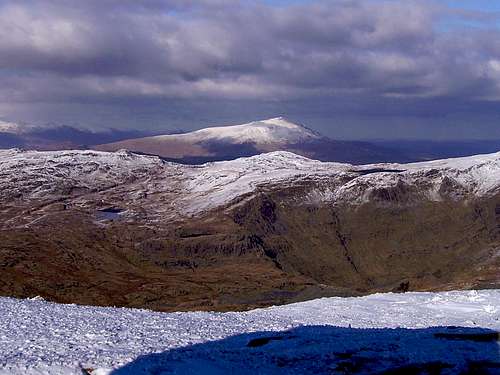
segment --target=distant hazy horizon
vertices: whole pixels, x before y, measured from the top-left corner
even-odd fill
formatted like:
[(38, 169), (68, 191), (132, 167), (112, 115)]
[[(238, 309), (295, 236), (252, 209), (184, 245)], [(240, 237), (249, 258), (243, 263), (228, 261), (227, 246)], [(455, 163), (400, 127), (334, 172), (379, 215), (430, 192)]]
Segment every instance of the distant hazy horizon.
[[(321, 122), (296, 120), (296, 117), (283, 116), (295, 122), (302, 124), (323, 135), (333, 139), (349, 141), (388, 142), (404, 141), (421, 142), (500, 142), (500, 132), (492, 132), (487, 135), (481, 132), (467, 132), (461, 133), (456, 131), (441, 134), (411, 133), (412, 128), (408, 126), (394, 126), (391, 132), (367, 132), (356, 134), (350, 134), (349, 130), (353, 130), (362, 124), (352, 124), (348, 127), (337, 126), (332, 122), (328, 123), (332, 126), (321, 126)], [(83, 123), (69, 120), (35, 121), (26, 120), (17, 122), (22, 127), (30, 127), (40, 130), (46, 130), (66, 127), (93, 133), (107, 133), (117, 131), (129, 132), (133, 135), (135, 131), (139, 135), (145, 136), (186, 133), (202, 129), (219, 126), (227, 126), (238, 125), (266, 119), (262, 116), (253, 120), (232, 121), (226, 119), (216, 122), (205, 119), (199, 121), (178, 119), (161, 123), (148, 123), (149, 126), (135, 126), (127, 123), (120, 126), (109, 125), (109, 123), (98, 124), (92, 123)], [(0, 118), (0, 122), (16, 122), (5, 117)], [(412, 130), (418, 130), (418, 126), (414, 126)], [(338, 127), (341, 131), (335, 132)], [(394, 132), (396, 128), (400, 132)]]

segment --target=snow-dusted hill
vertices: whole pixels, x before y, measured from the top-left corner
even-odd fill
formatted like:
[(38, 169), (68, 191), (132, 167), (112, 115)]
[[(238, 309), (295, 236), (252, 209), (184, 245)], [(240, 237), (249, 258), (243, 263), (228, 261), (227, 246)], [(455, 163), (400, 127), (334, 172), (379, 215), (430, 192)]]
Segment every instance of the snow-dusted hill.
[(211, 127), (183, 134), (173, 134), (131, 139), (94, 146), (95, 150), (112, 151), (123, 149), (150, 155), (157, 155), (170, 160), (193, 164), (210, 161), (232, 160), (244, 156), (251, 156), (273, 151), (290, 151), (305, 156), (326, 161), (336, 161), (356, 163), (384, 161), (407, 161), (407, 157), (398, 152), (379, 147), (367, 142), (341, 141), (333, 140), (318, 133), (302, 125), (293, 122), (283, 117), (277, 117), (239, 125)]
[(321, 136), (309, 129), (301, 125), (292, 122), (282, 117), (278, 117), (265, 120), (251, 122), (246, 124), (220, 127), (211, 127), (188, 133), (173, 135), (164, 135), (151, 137), (152, 140), (158, 140), (181, 139), (187, 141), (196, 142), (226, 141), (237, 144), (247, 143), (249, 142), (258, 144), (281, 143), (296, 143), (314, 139), (319, 139)]
[[(5, 199), (20, 197), (23, 203), (31, 199), (55, 200), (78, 192), (83, 197), (88, 193), (118, 190), (129, 197), (124, 201), (132, 214), (138, 196), (145, 193), (150, 198), (141, 203), (141, 208), (151, 205), (151, 213), (158, 212), (179, 216), (198, 214), (227, 205), (262, 189), (283, 188), (306, 185), (306, 189), (295, 196), (297, 204), (311, 204), (328, 202), (332, 204), (358, 204), (402, 199), (400, 203), (410, 203), (416, 200), (440, 201), (444, 199), (470, 199), (497, 194), (500, 190), (500, 153), (411, 164), (375, 164), (362, 166), (314, 161), (289, 152), (275, 152), (231, 161), (210, 163), (197, 166), (187, 166), (163, 161), (155, 157), (137, 155), (123, 151), (112, 153), (93, 151), (71, 151), (45, 152), (10, 150), (0, 150), (0, 198)], [(175, 201), (168, 205), (158, 205), (158, 201), (150, 197), (175, 196)]]
[(323, 202), (357, 204), (365, 203), (379, 198), (373, 194), (382, 189), (399, 189), (402, 185), (415, 188), (415, 197), (432, 200), (441, 200), (447, 198), (469, 198), (495, 194), (500, 191), (500, 153), (469, 157), (408, 164), (376, 164), (361, 166), (337, 163), (328, 163), (311, 160), (289, 152), (275, 152), (247, 158), (232, 161), (211, 163), (201, 166), (187, 169), (189, 175), (188, 186), (190, 192), (196, 197), (203, 197), (203, 203), (209, 207), (225, 204), (238, 197), (256, 190), (264, 186), (289, 186), (307, 181), (313, 181), (318, 184), (310, 190), (302, 203), (312, 203), (316, 200)]
[(500, 368), (500, 349), (497, 333), (500, 329), (500, 290), (438, 293), (379, 294), (361, 298), (330, 298), (240, 313), (158, 313), (145, 310), (123, 309), (54, 304), (39, 300), (23, 300), (0, 298), (0, 374), (4, 375), (135, 374), (301, 374), (312, 373), (319, 374), (370, 373), (395, 370), (419, 373), (441, 368), (444, 374), (457, 374), (468, 370), (477, 373), (496, 374)]
[(262, 152), (286, 149), (290, 145), (308, 144), (312, 142), (326, 140), (326, 138), (301, 125), (292, 122), (282, 117), (278, 117), (245, 124), (230, 126), (211, 127), (187, 133), (163, 135), (127, 140), (119, 142), (97, 146), (96, 150), (113, 151), (124, 149), (149, 154), (158, 155), (169, 159), (190, 160), (229, 160), (241, 156), (248, 156), (258, 154)]
[(31, 197), (38, 197), (53, 194), (61, 194), (70, 193), (72, 189), (79, 189), (98, 190), (124, 183), (128, 180), (140, 178), (146, 178), (147, 174), (164, 164), (159, 159), (138, 156), (124, 152), (106, 153), (91, 151), (36, 152), (38, 151), (23, 152), (17, 149), (0, 150), (0, 175), (2, 179), (0, 183), (4, 194), (25, 194)]

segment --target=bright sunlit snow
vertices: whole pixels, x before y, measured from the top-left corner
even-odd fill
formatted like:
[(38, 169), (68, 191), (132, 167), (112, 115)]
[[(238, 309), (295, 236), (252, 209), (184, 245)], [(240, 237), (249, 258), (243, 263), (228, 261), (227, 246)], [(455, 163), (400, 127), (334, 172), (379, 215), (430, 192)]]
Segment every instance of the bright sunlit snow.
[(182, 134), (167, 135), (152, 137), (157, 140), (175, 138), (192, 142), (215, 141), (230, 141), (234, 143), (245, 143), (250, 142), (259, 144), (274, 143), (293, 143), (322, 137), (304, 126), (293, 123), (281, 117), (257, 121), (246, 124), (230, 126), (215, 127), (211, 127), (188, 133)]
[[(496, 331), (500, 330), (500, 290), (439, 293), (380, 294), (358, 298), (330, 298), (245, 312), (215, 313), (204, 312), (178, 313), (162, 313), (132, 309), (90, 307), (49, 303), (42, 300), (24, 300), (0, 298), (0, 374), (82, 374), (83, 369), (92, 374), (170, 374), (235, 373), (244, 374), (267, 373), (339, 373), (346, 366), (367, 364), (380, 370), (409, 364), (440, 363), (453, 373), (470, 363), (500, 364), (500, 355)], [(452, 338), (439, 338), (443, 334)]]
[(159, 196), (175, 190), (176, 195), (171, 216), (195, 215), (236, 202), (243, 197), (274, 185), (291, 186), (308, 181), (316, 182), (296, 204), (323, 202), (355, 204), (372, 201), (373, 192), (382, 189), (397, 189), (399, 183), (414, 189), (414, 198), (436, 201), (447, 199), (465, 200), (486, 196), (492, 196), (500, 191), (500, 153), (418, 163), (357, 165), (316, 161), (289, 152), (279, 151), (233, 160), (190, 166), (166, 162), (157, 157), (139, 155), (123, 151), (114, 152), (84, 151), (58, 151), (48, 152), (11, 150), (0, 150), (0, 196), (6, 197), (21, 196), (25, 200), (43, 197), (56, 199), (74, 188), (84, 188), (90, 191), (116, 190), (122, 183), (134, 181), (134, 185), (129, 187), (129, 194), (138, 194), (147, 190), (150, 196)]

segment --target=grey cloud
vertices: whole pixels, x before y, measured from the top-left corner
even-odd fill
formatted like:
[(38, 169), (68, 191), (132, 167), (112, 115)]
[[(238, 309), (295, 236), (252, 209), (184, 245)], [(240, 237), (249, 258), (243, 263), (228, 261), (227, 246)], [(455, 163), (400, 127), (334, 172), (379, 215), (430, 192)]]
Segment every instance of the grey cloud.
[[(61, 102), (84, 103), (104, 101), (191, 100), (213, 99), (288, 102), (300, 99), (305, 106), (320, 97), (322, 103), (330, 100), (355, 101), (357, 109), (382, 100), (392, 107), (395, 100), (407, 100), (406, 106), (428, 98), (452, 101), (457, 106), (480, 100), (493, 101), (500, 99), (500, 46), (495, 42), (500, 36), (495, 15), (447, 8), (436, 1), (320, 1), (291, 6), (277, 7), (255, 2), (218, 0), (188, 1), (172, 0), (93, 0), (74, 2), (62, 0), (0, 0), (0, 95), (1, 109), (17, 103)], [(454, 20), (454, 29), (442, 27), (450, 17)], [(481, 27), (466, 27), (468, 21), (480, 23)]]
[[(175, 1), (128, 1), (80, 2), (76, 8), (63, 1), (5, 3), (0, 14), (2, 34), (10, 36), (0, 41), (1, 66), (5, 69), (27, 70), (36, 75), (46, 73), (73, 78), (76, 91), (80, 87), (83, 95), (90, 94), (94, 86), (97, 94), (108, 89), (111, 94), (117, 94), (121, 86), (125, 93), (135, 85), (156, 89), (137, 91), (138, 95), (154, 93), (158, 95), (175, 96), (175, 90), (184, 95), (234, 95), (244, 95), (244, 87), (248, 86), (248, 95), (258, 92), (259, 85), (274, 96), (286, 91), (290, 96), (341, 92), (347, 89), (413, 95), (415, 90), (431, 95), (452, 90), (455, 86), (437, 87), (439, 83), (446, 84), (446, 71), (440, 72), (440, 80), (429, 81), (442, 63), (440, 37), (433, 29), (437, 14), (436, 8), (425, 2), (375, 2), (359, 1), (334, 3), (328, 2), (284, 8), (273, 8), (263, 5), (233, 5), (223, 9), (220, 3), (207, 2), (197, 5)], [(461, 59), (462, 52), (446, 47), (445, 65), (452, 61), (463, 76), (479, 82), (477, 63), (481, 69), (491, 68), (490, 56), (479, 51), (474, 35), (465, 35), (472, 39), (468, 44), (468, 59)], [(463, 37), (457, 36), (447, 43), (463, 43)], [(91, 83), (96, 77), (104, 77), (98, 86)]]

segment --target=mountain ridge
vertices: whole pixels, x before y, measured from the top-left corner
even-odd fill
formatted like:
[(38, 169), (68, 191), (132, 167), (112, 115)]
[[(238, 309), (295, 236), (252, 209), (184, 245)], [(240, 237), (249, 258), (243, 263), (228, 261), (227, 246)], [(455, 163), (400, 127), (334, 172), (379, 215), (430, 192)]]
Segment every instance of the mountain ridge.
[(131, 130), (107, 129), (99, 132), (77, 128), (65, 125), (56, 125), (56, 124), (41, 126), (2, 121), (0, 119), (0, 149), (20, 148), (34, 150), (44, 150), (49, 151), (60, 150), (85, 149), (94, 144), (106, 141), (110, 142), (142, 136), (149, 135), (149, 133), (139, 131)]
[(265, 306), (325, 296), (349, 296), (395, 290), (439, 290), (498, 287), (500, 283), (500, 153), (473, 157), (411, 164), (373, 164), (358, 166), (348, 164), (316, 161), (283, 151), (229, 161), (192, 165), (172, 163), (155, 156), (145, 156), (123, 151), (113, 153), (98, 151), (36, 151), (4, 150), (0, 153), (0, 294), (21, 297), (39, 296), (60, 302), (139, 307), (161, 310), (231, 310)]

